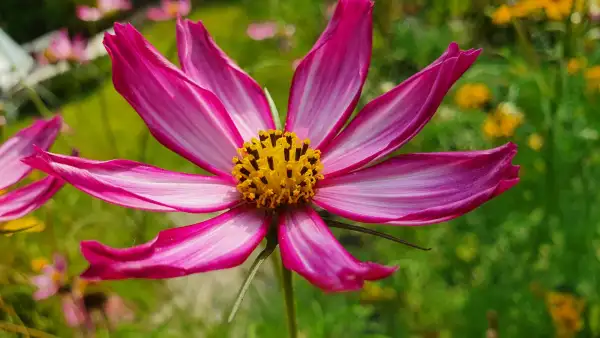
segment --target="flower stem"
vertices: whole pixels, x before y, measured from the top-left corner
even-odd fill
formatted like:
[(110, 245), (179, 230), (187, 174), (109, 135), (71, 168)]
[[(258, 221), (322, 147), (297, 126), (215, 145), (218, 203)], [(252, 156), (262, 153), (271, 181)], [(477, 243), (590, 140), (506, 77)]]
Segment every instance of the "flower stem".
[(243, 283), (239, 291), (235, 301), (228, 317), (227, 323), (231, 323), (232, 322), (250, 286), (260, 267), (264, 262), (273, 252), (277, 248), (277, 237), (270, 234), (267, 238), (266, 248), (259, 254), (253, 263), (246, 278)]
[(282, 284), (284, 295), (288, 325), (289, 337), (292, 338), (297, 338), (297, 330), (296, 313), (294, 296), (293, 291), (293, 283), (291, 270), (288, 269), (282, 266)]
[(110, 124), (110, 120), (108, 114), (108, 110), (104, 88), (101, 87), (99, 90), (98, 97), (100, 105), (100, 113), (104, 129), (105, 134), (110, 145), (113, 151), (113, 155), (118, 158), (119, 154), (117, 143), (112, 128)]
[(32, 88), (23, 82), (22, 84), (26, 90), (31, 100), (34, 104), (39, 113), (45, 118), (48, 118), (52, 116), (52, 113), (47, 107), (37, 92)]

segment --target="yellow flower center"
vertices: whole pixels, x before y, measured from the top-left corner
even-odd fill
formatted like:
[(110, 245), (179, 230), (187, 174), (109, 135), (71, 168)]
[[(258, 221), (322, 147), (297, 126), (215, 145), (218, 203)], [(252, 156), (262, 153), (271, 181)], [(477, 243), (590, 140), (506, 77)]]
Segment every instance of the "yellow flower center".
[(323, 178), (322, 171), (323, 167), (320, 161), (320, 151), (309, 147), (310, 143), (308, 139), (302, 141), (293, 133), (277, 130), (259, 131), (259, 139), (254, 138), (237, 151), (241, 156), (233, 158), (234, 167), (232, 173), (238, 182), (237, 188), (245, 201), (253, 203), (258, 207), (273, 209), (279, 206), (308, 202), (315, 195), (314, 188), (318, 180)]

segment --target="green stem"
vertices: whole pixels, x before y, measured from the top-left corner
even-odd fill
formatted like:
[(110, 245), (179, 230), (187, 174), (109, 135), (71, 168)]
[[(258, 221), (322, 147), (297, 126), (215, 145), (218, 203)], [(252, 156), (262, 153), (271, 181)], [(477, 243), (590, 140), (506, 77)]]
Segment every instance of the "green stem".
[[(120, 157), (116, 140), (113, 130), (110, 124), (110, 119), (108, 113), (108, 109), (104, 87), (101, 83), (100, 85), (98, 97), (100, 108), (100, 113), (104, 131), (106, 137), (112, 149), (114, 157)], [(90, 32), (90, 36), (95, 36), (97, 31), (95, 23), (91, 21), (89, 28)]]
[(111, 126), (107, 108), (106, 97), (104, 92), (104, 88), (100, 88), (98, 97), (100, 105), (100, 113), (104, 129), (105, 134), (108, 140), (113, 151), (113, 155), (118, 158), (119, 154), (117, 143)]
[(38, 111), (43, 117), (48, 118), (52, 117), (52, 112), (48, 109), (43, 101), (37, 92), (32, 88), (24, 83), (22, 84), (28, 93), (29, 96)]
[(532, 44), (529, 40), (527, 33), (524, 28), (518, 20), (519, 19), (514, 19), (512, 22), (518, 37), (519, 42), (530, 65), (535, 67), (536, 69), (539, 68), (539, 63), (536, 52)]
[(257, 257), (253, 263), (248, 274), (241, 287), (234, 303), (231, 311), (228, 317), (228, 323), (232, 322), (250, 286), (260, 267), (264, 262), (273, 252), (277, 246), (277, 241), (267, 239), (267, 244), (265, 248)]
[(293, 288), (292, 271), (282, 266), (282, 275), (283, 289), (285, 301), (289, 335), (290, 338), (297, 338), (297, 332), (296, 311), (294, 297)]

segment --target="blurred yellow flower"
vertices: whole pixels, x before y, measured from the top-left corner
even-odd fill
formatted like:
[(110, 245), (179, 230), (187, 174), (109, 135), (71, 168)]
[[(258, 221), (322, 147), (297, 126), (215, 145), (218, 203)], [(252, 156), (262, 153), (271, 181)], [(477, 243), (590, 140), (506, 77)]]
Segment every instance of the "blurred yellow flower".
[(360, 296), (361, 301), (374, 302), (383, 301), (387, 301), (395, 299), (397, 294), (393, 288), (386, 287), (382, 287), (378, 284), (373, 282), (365, 282), (362, 290)]
[(39, 272), (46, 266), (50, 264), (48, 260), (47, 259), (43, 257), (38, 257), (40, 258), (36, 258), (31, 261), (31, 267), (34, 272)]
[(574, 338), (578, 332), (582, 330), (583, 326), (583, 320), (581, 317), (583, 311), (585, 307), (585, 300), (568, 293), (551, 291), (547, 293), (545, 299), (547, 308), (550, 314), (557, 333), (557, 337), (562, 338)]
[(586, 66), (587, 61), (585, 58), (581, 57), (577, 57), (575, 58), (571, 58), (568, 62), (566, 68), (567, 66), (567, 72), (572, 75), (577, 73), (581, 70)]
[(519, 18), (523, 18), (528, 16), (542, 8), (542, 4), (543, 0), (542, 1), (538, 0), (521, 0), (514, 4), (511, 8), (511, 12), (514, 17)]
[(504, 25), (510, 22), (511, 22), (512, 17), (512, 13), (511, 9), (508, 5), (504, 4), (495, 10), (492, 14), (492, 22), (496, 25)]
[(509, 137), (513, 136), (516, 129), (518, 127), (523, 123), (523, 114), (511, 103), (500, 103), (494, 112), (488, 115), (482, 127), (483, 132), (487, 138), (492, 139), (496, 138)]
[(481, 108), (491, 100), (491, 93), (489, 89), (485, 84), (481, 83), (471, 83), (460, 86), (455, 95), (455, 102), (460, 108), (465, 109), (474, 109)]
[(600, 66), (594, 66), (592, 67), (591, 67), (586, 70), (584, 75), (586, 80), (588, 89), (596, 91), (600, 90)]
[(15, 220), (9, 221), (0, 225), (0, 232), (9, 232), (6, 236), (11, 236), (10, 232), (41, 232), (45, 229), (45, 224), (40, 220), (32, 216), (27, 216)]
[(529, 147), (535, 151), (539, 151), (543, 146), (544, 140), (539, 134), (535, 133), (529, 136), (527, 142)]
[(7, 191), (5, 190), (1, 190), (0, 188), (0, 196), (1, 196), (7, 193)]
[(574, 0), (538, 0), (538, 1), (544, 9), (547, 17), (551, 20), (557, 21), (561, 21), (568, 17), (571, 13), (572, 7), (574, 3)]

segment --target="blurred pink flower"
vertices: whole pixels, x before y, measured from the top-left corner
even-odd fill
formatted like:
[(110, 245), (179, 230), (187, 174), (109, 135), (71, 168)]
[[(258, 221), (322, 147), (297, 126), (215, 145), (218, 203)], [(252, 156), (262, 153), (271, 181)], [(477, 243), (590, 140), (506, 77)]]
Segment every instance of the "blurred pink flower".
[(42, 269), (42, 274), (35, 276), (31, 279), (32, 284), (37, 287), (37, 291), (33, 294), (33, 298), (38, 301), (46, 299), (57, 294), (62, 286), (64, 286), (67, 282), (67, 262), (63, 255), (55, 254), (53, 259), (53, 263), (45, 266)]
[(43, 65), (65, 60), (76, 62), (84, 62), (88, 61), (87, 48), (87, 42), (81, 35), (77, 35), (72, 42), (69, 38), (68, 32), (66, 29), (62, 29), (52, 36), (49, 46), (41, 53), (37, 57), (38, 62)]
[(92, 7), (81, 5), (77, 6), (76, 10), (76, 14), (79, 19), (83, 21), (97, 21), (103, 18), (114, 14), (121, 11), (126, 11), (132, 8), (131, 2), (128, 0), (97, 0), (96, 7)]
[(271, 21), (267, 22), (253, 23), (248, 26), (247, 30), (247, 34), (251, 39), (259, 41), (275, 37), (279, 29), (278, 23)]
[(107, 300), (103, 307), (103, 310), (110, 325), (113, 327), (117, 326), (120, 323), (126, 322), (130, 322), (134, 319), (135, 315), (132, 309), (126, 305), (123, 299), (119, 296), (115, 294), (109, 295)]
[(160, 7), (151, 8), (148, 10), (147, 15), (148, 19), (155, 21), (162, 21), (174, 19), (181, 17), (187, 16), (190, 12), (191, 6), (190, 0), (162, 0)]
[(112, 60), (114, 87), (136, 110), (159, 142), (215, 176), (208, 176), (175, 172), (128, 160), (97, 161), (59, 155), (41, 151), (26, 160), (28, 164), (66, 181), (82, 191), (108, 202), (132, 208), (163, 212), (205, 213), (230, 210), (209, 220), (189, 226), (164, 230), (153, 241), (127, 249), (112, 248), (95, 241), (82, 242), (81, 249), (90, 266), (81, 277), (90, 279), (169, 278), (234, 267), (244, 262), (269, 232), (277, 237), (285, 268), (295, 271), (317, 286), (327, 291), (359, 290), (365, 281), (382, 279), (392, 274), (398, 267), (359, 261), (343, 248), (312, 206), (316, 206), (354, 221), (399, 226), (419, 226), (448, 221), (472, 210), (518, 183), (518, 167), (511, 163), (517, 148), (511, 142), (495, 149), (479, 151), (403, 154), (381, 162), (414, 137), (431, 119), (448, 90), (477, 59), (480, 50), (461, 51), (454, 42), (435, 62), (371, 102), (344, 128), (357, 104), (370, 64), (372, 41), (372, 2), (368, 0), (340, 0), (330, 23), (315, 45), (298, 65), (293, 78), (285, 130), (277, 130), (268, 101), (260, 86), (244, 72), (215, 44), (202, 23), (178, 19), (177, 32), (182, 70), (172, 64), (156, 51), (132, 25), (115, 24), (115, 35), (105, 34), (105, 44)]
[(68, 293), (61, 296), (62, 309), (65, 321), (69, 327), (75, 328), (80, 327), (86, 324), (90, 326), (91, 319), (88, 315), (84, 305), (82, 299), (77, 297), (70, 293)]
[[(32, 168), (20, 161), (25, 157), (33, 155), (35, 145), (47, 151), (52, 144), (60, 131), (63, 122), (61, 116), (46, 120), (38, 120), (29, 127), (22, 130), (0, 145), (0, 190), (4, 190), (20, 181), (31, 173)], [(40, 207), (52, 197), (65, 183), (60, 179), (51, 176), (0, 195), (0, 223), (20, 218)]]
[(265, 22), (253, 23), (248, 26), (247, 30), (247, 34), (251, 39), (259, 41), (274, 38), (280, 35), (285, 37), (290, 38), (295, 34), (295, 25), (289, 25), (280, 26), (277, 22), (271, 21), (267, 21)]

